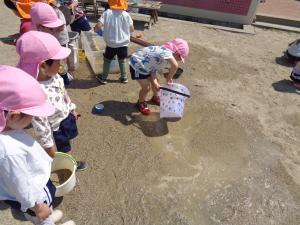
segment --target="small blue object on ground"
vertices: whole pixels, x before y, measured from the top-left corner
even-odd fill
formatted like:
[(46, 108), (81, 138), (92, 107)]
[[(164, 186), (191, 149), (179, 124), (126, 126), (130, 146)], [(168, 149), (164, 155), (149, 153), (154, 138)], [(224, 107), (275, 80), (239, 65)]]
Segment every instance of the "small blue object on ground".
[(97, 104), (94, 106), (95, 110), (96, 113), (100, 113), (104, 111), (104, 105), (102, 104)]

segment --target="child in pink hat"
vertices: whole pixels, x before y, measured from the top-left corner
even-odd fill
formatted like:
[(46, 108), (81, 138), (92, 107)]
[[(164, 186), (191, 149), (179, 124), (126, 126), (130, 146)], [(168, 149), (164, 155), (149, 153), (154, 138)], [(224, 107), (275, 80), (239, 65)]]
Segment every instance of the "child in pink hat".
[[(51, 34), (35, 31), (31, 31), (22, 35), (20, 39), (17, 42), (16, 47), (17, 51), (20, 56), (20, 60), (18, 67), (24, 70), (37, 79), (39, 82), (50, 102), (55, 108), (55, 112), (53, 115), (46, 117), (34, 117), (33, 122), (33, 126), (38, 140), (50, 156), (54, 157), (56, 149), (61, 152), (71, 152), (71, 147), (70, 140), (76, 137), (78, 134), (76, 122), (78, 115), (76, 112), (76, 106), (69, 97), (67, 91), (64, 86), (63, 79), (58, 74), (60, 64), (60, 60), (65, 59), (70, 53), (70, 49), (61, 46), (54, 36), (50, 35)], [(86, 163), (83, 161), (77, 161), (77, 170), (82, 170), (86, 169)]]
[[(60, 45), (64, 47), (68, 47), (69, 40), (69, 36), (68, 31), (66, 25), (66, 21), (65, 17), (58, 7), (61, 6), (56, 1), (52, 1), (48, 4), (42, 2), (38, 2), (33, 5), (30, 10), (30, 14), (32, 18), (32, 21), (34, 29), (43, 32), (49, 33), (55, 36), (60, 43)], [(60, 74), (64, 80), (64, 84), (67, 85), (70, 83), (69, 78), (73, 77), (65, 71)], [(68, 62), (65, 60), (64, 65)]]
[(30, 10), (30, 13), (33, 26), (33, 29), (36, 30), (52, 34), (53, 35), (63, 30), (65, 23), (61, 20), (59, 19), (57, 14), (53, 8), (48, 4), (42, 2), (38, 2), (34, 4), (33, 4)]
[[(4, 200), (8, 204), (15, 209), (21, 210), (24, 214), (26, 218), (35, 224), (44, 225), (53, 225), (62, 218), (62, 213), (59, 209), (53, 211), (51, 206), (55, 195), (55, 187), (50, 180), (51, 166), (52, 160), (45, 152), (42, 148), (29, 134), (24, 131), (24, 127), (28, 126), (31, 122), (33, 116), (51, 116), (54, 112), (54, 107), (48, 102), (44, 92), (38, 82), (22, 70), (13, 67), (0, 65), (0, 200)], [(72, 220), (63, 225), (75, 224)]]
[(188, 56), (189, 52), (189, 47), (186, 41), (179, 38), (174, 39), (174, 40), (167, 42), (162, 46), (152, 46), (146, 47), (137, 51), (138, 52), (133, 53), (129, 61), (130, 67), (131, 78), (139, 83), (141, 89), (139, 93), (139, 98), (137, 103), (137, 107), (140, 112), (145, 115), (149, 115), (151, 112), (147, 105), (146, 100), (147, 95), (151, 88), (153, 92), (153, 96), (151, 100), (155, 105), (160, 105), (159, 88), (160, 87), (155, 73), (159, 70), (167, 68), (166, 81), (168, 83), (173, 83), (172, 79), (176, 72), (178, 68), (178, 61), (184, 62), (184, 59)]

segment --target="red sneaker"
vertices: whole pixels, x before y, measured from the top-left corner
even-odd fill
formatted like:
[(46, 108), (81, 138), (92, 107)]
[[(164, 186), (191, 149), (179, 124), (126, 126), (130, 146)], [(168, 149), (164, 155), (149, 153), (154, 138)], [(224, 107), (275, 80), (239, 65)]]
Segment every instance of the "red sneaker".
[(151, 100), (154, 104), (160, 106), (160, 97), (158, 96), (153, 96)]
[(147, 103), (145, 102), (138, 102), (136, 106), (137, 106), (138, 110), (144, 115), (148, 115), (152, 112), (151, 111), (147, 106)]

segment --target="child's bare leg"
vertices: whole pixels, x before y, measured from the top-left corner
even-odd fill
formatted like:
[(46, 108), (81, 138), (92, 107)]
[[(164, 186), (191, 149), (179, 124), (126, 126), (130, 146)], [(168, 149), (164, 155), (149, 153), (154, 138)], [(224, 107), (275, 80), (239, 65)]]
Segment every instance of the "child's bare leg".
[(153, 96), (159, 96), (159, 90), (160, 84), (159, 86), (158, 80), (156, 76), (155, 77), (151, 76), (149, 79), (151, 84), (151, 87), (153, 92)]
[(139, 84), (141, 88), (140, 92), (139, 93), (139, 100), (137, 101), (141, 102), (144, 102), (146, 98), (148, 93), (150, 90), (150, 82), (146, 79), (142, 79), (144, 80), (137, 80), (137, 81)]

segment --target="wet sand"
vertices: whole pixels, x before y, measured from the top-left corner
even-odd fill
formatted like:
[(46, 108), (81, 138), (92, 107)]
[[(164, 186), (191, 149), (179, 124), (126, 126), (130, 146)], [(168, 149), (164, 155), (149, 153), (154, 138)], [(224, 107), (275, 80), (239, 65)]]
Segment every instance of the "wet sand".
[[(74, 80), (68, 90), (82, 117), (78, 123), (80, 134), (73, 142), (74, 156), (89, 163), (89, 169), (83, 172), (77, 173), (79, 184), (72, 193), (64, 197), (62, 203), (57, 207), (63, 210), (67, 218), (75, 220), (77, 224), (98, 225), (120, 224), (131, 225), (135, 224), (152, 225), (300, 225), (299, 199), (300, 170), (299, 137), (300, 101), (298, 93), (288, 81), (291, 67), (279, 58), (289, 42), (297, 38), (298, 34), (256, 28), (256, 35), (240, 34), (205, 28), (195, 23), (160, 20), (159, 25), (143, 32), (143, 37), (150, 42), (159, 43), (177, 37), (185, 38), (190, 44), (190, 55), (183, 67), (184, 73), (178, 81), (190, 89), (192, 97), (186, 101), (184, 116), (180, 121), (170, 122), (159, 119), (157, 106), (149, 106), (156, 112), (149, 118), (140, 115), (134, 107), (137, 97), (138, 85), (131, 80), (126, 85), (115, 82), (119, 75), (115, 74), (108, 77), (113, 81), (104, 86), (99, 86), (87, 63), (82, 62)], [(0, 58), (0, 63), (15, 65), (16, 60), (13, 48), (0, 44), (3, 53)], [(1, 202), (0, 209), (1, 224), (29, 224), (12, 219), (11, 212)], [(1, 9), (1, 19), (13, 25), (18, 23), (12, 21), (14, 17)], [(106, 107), (102, 114), (93, 114), (93, 106), (100, 102)], [(14, 29), (2, 25), (3, 35), (10, 34)], [(130, 53), (139, 47), (131, 45)]]

